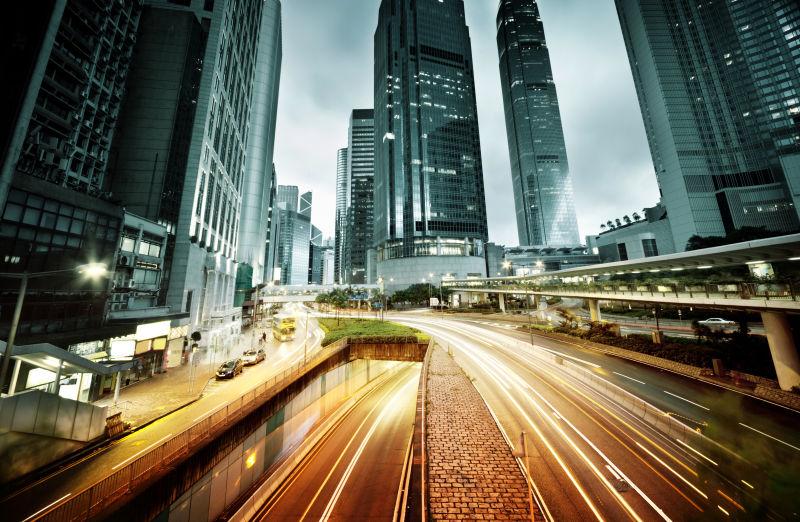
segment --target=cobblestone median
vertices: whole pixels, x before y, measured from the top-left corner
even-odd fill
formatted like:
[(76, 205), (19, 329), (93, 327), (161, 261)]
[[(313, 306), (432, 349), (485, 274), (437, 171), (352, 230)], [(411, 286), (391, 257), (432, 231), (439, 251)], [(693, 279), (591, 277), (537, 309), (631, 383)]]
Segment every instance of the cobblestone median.
[(531, 520), (528, 486), (505, 440), (477, 390), (463, 371), (441, 347), (435, 347), (430, 359), (427, 380), (426, 445), (429, 512), (433, 520)]

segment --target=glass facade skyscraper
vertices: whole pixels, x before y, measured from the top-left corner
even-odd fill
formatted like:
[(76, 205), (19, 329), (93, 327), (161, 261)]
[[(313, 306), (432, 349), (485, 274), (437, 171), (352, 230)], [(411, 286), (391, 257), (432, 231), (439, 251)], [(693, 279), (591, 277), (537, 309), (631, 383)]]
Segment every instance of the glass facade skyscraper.
[(394, 288), (420, 282), (421, 278), (444, 271), (454, 275), (484, 274), (483, 245), (487, 237), (486, 213), (470, 39), (462, 0), (416, 0), (382, 0), (374, 38), (375, 178), (375, 225), (373, 242), (377, 248), (377, 275), (385, 281), (394, 280)]
[(347, 175), (349, 182), (349, 205), (347, 211), (346, 258), (346, 283), (363, 284), (368, 283), (367, 264), (367, 250), (371, 249), (374, 223), (373, 219), (374, 143), (374, 113), (372, 109), (354, 109), (351, 114), (348, 136)]
[(336, 189), (335, 229), (334, 248), (334, 276), (336, 284), (342, 284), (345, 282), (344, 271), (344, 260), (346, 249), (347, 213), (349, 191), (348, 172), (347, 166), (348, 148), (342, 148), (337, 151)]
[[(278, 223), (276, 264), (280, 269), (280, 283), (284, 285), (302, 285), (308, 283), (309, 271), (310, 246), (312, 230), (310, 219), (310, 206), (304, 208), (307, 212), (298, 211), (298, 195), (299, 191), (297, 186), (287, 186), (279, 185), (277, 192), (279, 218)], [(312, 194), (308, 192), (302, 195), (310, 203)]]
[(752, 0), (736, 2), (695, 2), (687, 0), (615, 0), (629, 57), (662, 199), (668, 212), (676, 249), (683, 249), (691, 235), (722, 236), (745, 226), (764, 227), (778, 234), (798, 229), (797, 200), (800, 195), (800, 5), (794, 0)]
[(500, 71), (512, 175), (519, 242), (524, 245), (566, 246), (580, 243), (570, 175), (557, 96), (543, 27), (536, 0), (501, 0), (497, 16), (497, 41), (500, 64)]

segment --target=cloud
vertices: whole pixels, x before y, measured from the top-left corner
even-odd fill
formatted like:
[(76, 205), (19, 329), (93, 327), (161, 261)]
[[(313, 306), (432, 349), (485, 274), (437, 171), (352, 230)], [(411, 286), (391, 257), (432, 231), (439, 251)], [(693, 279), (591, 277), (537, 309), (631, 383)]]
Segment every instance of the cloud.
[[(656, 203), (658, 192), (625, 49), (612, 0), (540, 0), (540, 7), (557, 88), (581, 234), (598, 233), (600, 223)], [(295, 184), (314, 191), (313, 222), (327, 235), (333, 235), (335, 201), (334, 192), (337, 149), (346, 145), (349, 113), (354, 108), (372, 107), (373, 83), (373, 38), (379, 4), (378, 0), (283, 0), (283, 65), (278, 114), (275, 159), (280, 184)], [(472, 41), (490, 240), (507, 245), (518, 244), (498, 63), (495, 21), (497, 3), (484, 0), (466, 0), (466, 12)]]

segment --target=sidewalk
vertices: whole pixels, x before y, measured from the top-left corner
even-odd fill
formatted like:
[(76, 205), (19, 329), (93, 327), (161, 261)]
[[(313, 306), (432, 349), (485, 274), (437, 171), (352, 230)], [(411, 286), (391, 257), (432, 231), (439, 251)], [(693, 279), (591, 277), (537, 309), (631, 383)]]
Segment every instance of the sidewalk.
[[(215, 354), (212, 349), (201, 350), (195, 354), (198, 358), (194, 367), (190, 364), (185, 364), (172, 368), (126, 387), (121, 390), (118, 402), (115, 406), (113, 395), (105, 397), (93, 403), (98, 406), (108, 406), (108, 416), (121, 412), (123, 421), (135, 428), (161, 417), (198, 399), (208, 381), (214, 378), (215, 369), (226, 359), (238, 357), (251, 346), (251, 332), (247, 331), (234, 343), (224, 348), (220, 348)], [(257, 339), (264, 333), (271, 337), (271, 329), (260, 328), (255, 332), (256, 347), (258, 347)]]

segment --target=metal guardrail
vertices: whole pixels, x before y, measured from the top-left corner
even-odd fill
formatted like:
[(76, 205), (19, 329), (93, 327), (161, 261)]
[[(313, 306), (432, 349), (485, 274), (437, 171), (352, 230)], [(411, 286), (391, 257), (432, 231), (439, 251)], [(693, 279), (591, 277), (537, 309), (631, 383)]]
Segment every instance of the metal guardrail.
[(142, 455), (97, 483), (76, 494), (64, 499), (43, 513), (36, 516), (36, 520), (59, 522), (63, 521), (70, 522), (80, 520), (86, 520), (99, 515), (122, 496), (130, 492), (158, 472), (167, 468), (179, 458), (188, 454), (204, 440), (217, 433), (223, 428), (239, 420), (262, 403), (259, 399), (265, 399), (279, 392), (312, 367), (348, 346), (349, 338), (344, 338), (320, 350), (305, 363), (298, 363), (251, 389), (239, 397), (208, 413), (202, 418), (180, 433), (165, 440)]
[(617, 294), (645, 297), (670, 297), (741, 299), (786, 300), (797, 301), (800, 297), (797, 286), (794, 282), (770, 283), (727, 282), (717, 283), (621, 283), (565, 283), (557, 285), (535, 285), (522, 282), (497, 279), (479, 280), (449, 281), (443, 283), (449, 288), (469, 290), (486, 289), (542, 293), (550, 292), (554, 295), (565, 295), (578, 293)]

